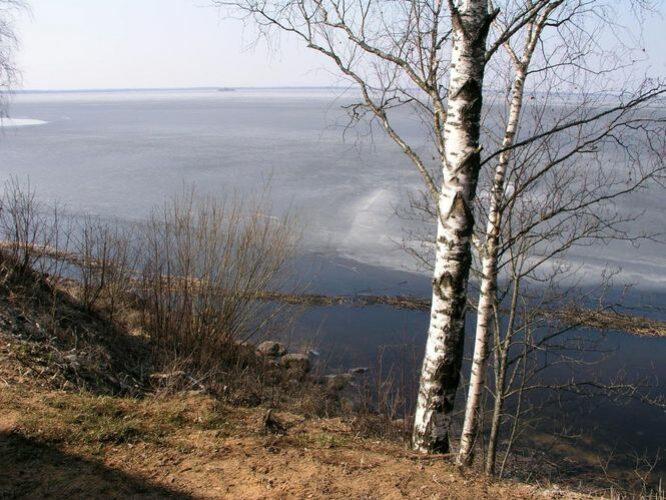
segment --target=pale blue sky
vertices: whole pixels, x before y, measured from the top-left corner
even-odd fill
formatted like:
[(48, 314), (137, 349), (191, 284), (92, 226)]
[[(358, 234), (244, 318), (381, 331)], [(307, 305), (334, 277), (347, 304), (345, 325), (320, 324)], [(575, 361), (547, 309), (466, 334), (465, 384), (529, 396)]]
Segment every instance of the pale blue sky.
[[(26, 89), (59, 89), (224, 86), (300, 86), (337, 84), (339, 80), (330, 64), (322, 56), (283, 36), (276, 46), (268, 47), (263, 43), (253, 48), (248, 47), (253, 40), (252, 31), (244, 33), (240, 21), (223, 20), (218, 10), (209, 6), (208, 0), (29, 0), (32, 12), (30, 16), (22, 15), (16, 25), (21, 44), (17, 60), (23, 76), (22, 87)], [(652, 74), (666, 75), (666, 21), (653, 15), (647, 22), (644, 37)], [(615, 0), (625, 4), (629, 0)]]
[(219, 86), (260, 86), (325, 85), (337, 81), (325, 68), (325, 60), (293, 41), (281, 36), (278, 50), (267, 48), (265, 42), (254, 48), (250, 47), (253, 37), (251, 32), (244, 33), (240, 21), (222, 19), (218, 9), (211, 7), (207, 0), (28, 0), (33, 14), (21, 17), (17, 25), (20, 44), (18, 63), (22, 73), (23, 89), (113, 88)]

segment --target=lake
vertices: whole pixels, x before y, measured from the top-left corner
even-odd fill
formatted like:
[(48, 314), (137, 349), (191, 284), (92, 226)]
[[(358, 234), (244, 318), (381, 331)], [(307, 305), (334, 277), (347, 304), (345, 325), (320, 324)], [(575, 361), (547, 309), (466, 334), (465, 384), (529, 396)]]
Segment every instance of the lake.
[[(240, 89), (222, 92), (212, 89), (193, 90), (26, 93), (15, 96), (0, 139), (0, 177), (29, 178), (42, 201), (64, 203), (69, 211), (125, 220), (142, 220), (155, 205), (192, 184), (199, 192), (223, 197), (256, 195), (268, 186), (274, 213), (295, 213), (303, 234), (295, 276), (315, 294), (396, 294), (429, 296), (429, 278), (399, 246), (411, 223), (395, 214), (405, 207), (408, 196), (422, 188), (419, 176), (397, 147), (379, 131), (365, 124), (350, 128), (345, 107), (355, 102), (353, 94), (339, 89)], [(292, 332), (295, 339), (315, 345), (333, 370), (375, 364), (382, 345), (397, 360), (408, 351), (418, 359), (425, 337), (428, 313), (395, 309), (387, 306), (362, 307), (317, 307), (303, 312)], [(666, 319), (662, 309), (666, 279), (666, 253), (660, 243), (646, 242), (637, 248), (626, 242), (573, 249), (566, 258), (579, 267), (583, 286), (593, 286), (603, 267), (622, 268), (615, 281), (617, 298), (625, 283), (633, 284), (633, 290), (623, 301), (639, 312)], [(603, 436), (618, 436), (638, 449), (655, 450), (666, 445), (666, 415), (663, 411), (632, 405), (591, 408), (582, 419)], [(603, 344), (609, 355), (585, 370), (611, 378), (618, 372), (666, 379), (666, 339), (642, 339), (616, 332), (607, 334)], [(655, 190), (647, 190), (619, 202), (618, 209), (644, 212), (634, 229), (664, 230), (662, 195)], [(408, 113), (398, 116), (398, 127), (421, 152), (427, 152), (427, 140), (417, 118)], [(640, 415), (641, 427), (628, 425)]]

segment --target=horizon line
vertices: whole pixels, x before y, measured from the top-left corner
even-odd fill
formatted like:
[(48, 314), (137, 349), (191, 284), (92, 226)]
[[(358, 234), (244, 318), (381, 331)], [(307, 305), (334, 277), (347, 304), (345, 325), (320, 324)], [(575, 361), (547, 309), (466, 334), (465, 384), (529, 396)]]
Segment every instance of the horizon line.
[(290, 85), (256, 86), (245, 85), (235, 86), (216, 86), (209, 85), (205, 86), (177, 87), (136, 87), (80, 88), (52, 89), (43, 89), (39, 88), (29, 89), (16, 89), (9, 92), (14, 94), (31, 93), (56, 93), (60, 92), (65, 93), (88, 92), (111, 92), (134, 91), (144, 92), (149, 91), (174, 91), (197, 90), (214, 90), (231, 91), (239, 89), (346, 89), (349, 87), (329, 85)]

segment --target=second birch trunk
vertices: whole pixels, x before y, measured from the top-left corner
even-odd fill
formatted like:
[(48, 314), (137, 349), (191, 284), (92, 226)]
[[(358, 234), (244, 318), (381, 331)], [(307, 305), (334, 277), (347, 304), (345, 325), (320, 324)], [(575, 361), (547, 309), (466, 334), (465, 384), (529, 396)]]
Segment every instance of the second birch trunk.
[[(458, 462), (465, 465), (471, 464), (474, 444), (480, 420), (482, 394), (485, 384), (489, 350), (490, 329), (495, 315), (497, 282), (497, 265), (499, 242), (501, 227), (501, 205), (504, 191), (506, 172), (510, 157), (508, 150), (501, 154), (496, 168), (492, 191), (491, 202), (486, 230), (486, 240), (482, 254), (482, 274), (478, 307), (474, 350), (464, 422), (458, 458)], [(522, 106), (525, 70), (521, 67), (516, 74), (509, 118), (502, 147), (507, 148), (512, 145), (518, 126)]]
[(548, 17), (562, 2), (558, 0), (547, 6), (535, 22), (528, 24), (524, 54), (519, 58), (508, 46), (507, 49), (515, 65), (515, 72), (508, 119), (502, 144), (502, 152), (499, 156), (493, 181), (485, 241), (481, 254), (481, 263), (482, 271), (475, 337), (475, 342), (461, 442), (457, 461), (464, 466), (472, 463), (474, 445), (478, 431), (482, 408), (482, 396), (485, 382), (489, 351), (490, 328), (496, 314), (497, 298), (497, 285), (498, 253), (502, 223), (502, 206), (507, 171), (511, 157), (511, 151), (519, 127), (524, 98), (524, 89), (529, 67), (535, 48)]

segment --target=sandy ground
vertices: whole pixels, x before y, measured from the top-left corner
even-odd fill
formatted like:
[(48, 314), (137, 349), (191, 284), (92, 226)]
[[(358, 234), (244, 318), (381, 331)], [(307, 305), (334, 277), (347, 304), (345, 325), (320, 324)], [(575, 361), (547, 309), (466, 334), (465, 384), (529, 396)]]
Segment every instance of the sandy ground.
[(401, 444), (358, 437), (347, 423), (340, 420), (308, 420), (290, 414), (278, 414), (277, 418), (286, 429), (282, 434), (266, 434), (262, 426), (265, 410), (221, 407), (207, 396), (195, 395), (138, 400), (48, 391), (38, 387), (16, 386), (5, 381), (0, 397), (0, 498), (235, 498), (252, 499), (275, 498), (379, 499), (416, 498), (488, 499), (571, 498), (569, 494), (555, 490), (543, 491), (530, 486), (500, 482), (490, 483), (471, 474), (466, 475), (441, 458), (426, 458), (411, 453)]

